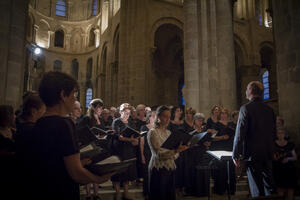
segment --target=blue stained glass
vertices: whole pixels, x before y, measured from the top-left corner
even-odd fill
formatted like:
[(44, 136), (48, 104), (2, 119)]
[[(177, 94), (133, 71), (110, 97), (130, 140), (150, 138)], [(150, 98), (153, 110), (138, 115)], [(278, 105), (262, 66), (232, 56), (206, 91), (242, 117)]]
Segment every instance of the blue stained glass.
[(267, 70), (265, 73), (264, 71), (262, 78), (263, 78), (264, 92), (264, 100), (266, 100), (270, 99), (269, 88), (269, 73)]
[[(182, 103), (183, 107), (185, 105), (185, 101), (183, 93), (182, 95)], [(185, 87), (183, 84), (182, 89)]]
[(90, 88), (88, 88), (86, 92), (86, 107), (87, 109), (92, 99), (92, 89)]
[(61, 16), (65, 17), (66, 15), (66, 5), (65, 1), (61, 0), (57, 0), (56, 5), (56, 14), (57, 16)]
[(93, 3), (93, 14), (94, 16), (97, 15), (97, 0), (94, 0)]

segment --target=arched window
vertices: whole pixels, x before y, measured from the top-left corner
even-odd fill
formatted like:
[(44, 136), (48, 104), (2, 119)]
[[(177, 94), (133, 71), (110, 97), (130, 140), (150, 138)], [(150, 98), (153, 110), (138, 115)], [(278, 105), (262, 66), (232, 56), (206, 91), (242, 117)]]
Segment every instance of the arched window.
[(71, 71), (72, 76), (77, 80), (78, 80), (78, 75), (79, 65), (77, 59), (73, 59), (75, 60), (72, 60), (72, 64)]
[(93, 59), (91, 58), (89, 58), (87, 62), (86, 78), (86, 80), (90, 80), (92, 77), (92, 71)]
[(92, 15), (96, 16), (98, 12), (98, 0), (93, 0), (92, 13)]
[(54, 63), (53, 67), (53, 71), (57, 71), (61, 72), (62, 70), (62, 61), (58, 60), (55, 60)]
[(90, 31), (89, 38), (89, 45), (90, 47), (95, 46), (95, 31), (94, 33), (95, 29), (93, 27)]
[(266, 100), (270, 99), (269, 83), (269, 72), (267, 71), (265, 71), (262, 76), (262, 81), (264, 88), (264, 100)]
[(86, 108), (90, 107), (89, 106), (89, 102), (90, 103), (93, 97), (92, 98), (93, 92), (92, 88), (87, 88), (86, 93)]
[(57, 0), (56, 5), (56, 15), (59, 16), (65, 17), (66, 15), (66, 2), (63, 0)]
[(55, 37), (54, 46), (57, 47), (62, 47), (63, 49), (64, 45), (64, 34), (63, 30), (57, 30), (55, 33)]

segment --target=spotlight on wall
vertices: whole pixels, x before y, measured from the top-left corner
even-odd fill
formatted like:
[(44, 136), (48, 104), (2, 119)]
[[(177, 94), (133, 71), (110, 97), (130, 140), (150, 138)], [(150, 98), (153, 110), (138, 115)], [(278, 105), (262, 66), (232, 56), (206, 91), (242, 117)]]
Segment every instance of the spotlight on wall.
[(34, 54), (37, 55), (39, 55), (41, 53), (41, 49), (37, 47), (34, 49)]

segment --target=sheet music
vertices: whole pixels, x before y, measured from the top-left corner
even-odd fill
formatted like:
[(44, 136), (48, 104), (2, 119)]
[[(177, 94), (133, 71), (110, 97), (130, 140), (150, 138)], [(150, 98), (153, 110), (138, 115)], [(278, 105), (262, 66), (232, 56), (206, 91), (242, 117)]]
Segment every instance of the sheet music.
[(99, 165), (108, 164), (119, 163), (122, 161), (118, 158), (120, 157), (115, 156), (111, 156), (97, 163), (95, 163)]
[(224, 157), (231, 158), (232, 156), (232, 152), (230, 151), (207, 151), (207, 154), (208, 152), (211, 156), (212, 155), (220, 160), (224, 158)]
[(87, 146), (81, 149), (80, 148), (80, 153), (86, 152), (94, 149), (94, 148), (91, 144)]

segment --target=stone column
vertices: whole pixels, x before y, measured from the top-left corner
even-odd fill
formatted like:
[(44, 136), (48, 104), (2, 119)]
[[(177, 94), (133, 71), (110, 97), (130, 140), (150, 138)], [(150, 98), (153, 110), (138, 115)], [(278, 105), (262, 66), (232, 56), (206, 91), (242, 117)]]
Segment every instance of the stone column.
[(70, 44), (71, 36), (73, 35), (69, 34), (65, 34), (65, 48), (68, 52), (70, 49)]
[(26, 17), (28, 10), (28, 1), (26, 0), (23, 1), (19, 0), (0, 0), (0, 11), (1, 15), (0, 22), (0, 86), (0, 104), (8, 104), (12, 105), (16, 109), (21, 102), (23, 91), (23, 86), (25, 63), (25, 37), (26, 33), (25, 27), (26, 21)]
[(274, 37), (276, 48), (277, 70), (278, 95), (279, 103), (279, 114), (284, 118), (286, 126), (291, 135), (291, 137), (299, 146), (300, 142), (300, 93), (300, 46), (300, 37), (299, 33), (300, 29), (300, 1), (296, 0), (272, 0), (273, 10), (273, 19)]
[(234, 49), (233, 30), (232, 9), (231, 0), (226, 0), (220, 1), (216, 0), (216, 23), (217, 27), (216, 29), (217, 35), (216, 33), (217, 41), (217, 62), (219, 78), (219, 83), (218, 85), (220, 97), (220, 104), (230, 110), (235, 110), (237, 105), (236, 88), (236, 81), (235, 60)]
[(198, 40), (200, 36), (199, 34), (198, 21), (198, 0), (189, 0), (184, 2), (184, 42), (184, 64), (185, 68), (184, 72), (185, 80), (185, 88), (183, 89), (183, 93), (186, 103), (187, 107), (199, 108), (199, 94), (199, 45)]
[(53, 48), (54, 46), (54, 36), (55, 38), (54, 33), (53, 31), (48, 31), (49, 35), (49, 48)]
[(184, 43), (185, 59), (185, 82), (186, 88), (184, 92), (187, 106), (191, 106), (201, 112), (208, 116), (210, 115), (210, 110), (213, 105), (220, 105), (232, 110), (236, 109), (236, 82), (233, 35), (232, 16), (232, 0), (226, 0), (222, 1), (214, 0), (208, 0), (198, 1), (190, 0), (184, 2), (185, 22), (185, 39)]
[(36, 43), (37, 41), (36, 40), (37, 36), (36, 38), (39, 27), (38, 25), (34, 24), (34, 28), (33, 31), (34, 29), (33, 38), (33, 42)]
[[(87, 34), (81, 34), (82, 40), (82, 48), (86, 48), (88, 44), (87, 43)], [(82, 51), (81, 49), (80, 51)]]
[(96, 42), (95, 47), (98, 48), (100, 44), (100, 30), (99, 29), (95, 29), (94, 31), (95, 37), (95, 44)]

